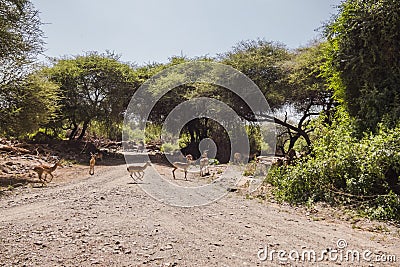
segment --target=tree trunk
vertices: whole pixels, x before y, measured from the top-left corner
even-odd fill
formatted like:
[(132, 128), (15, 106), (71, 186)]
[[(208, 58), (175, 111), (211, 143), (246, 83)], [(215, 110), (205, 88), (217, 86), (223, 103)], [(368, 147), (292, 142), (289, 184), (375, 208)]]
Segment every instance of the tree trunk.
[(190, 142), (193, 143), (195, 142), (194, 130), (192, 126), (191, 128), (191, 124), (188, 125), (188, 129), (190, 136), (190, 140), (191, 138)]
[(296, 143), (300, 136), (300, 134), (297, 134), (295, 135), (291, 137), (290, 136), (290, 140), (288, 150), (289, 151), (294, 148), (295, 143)]
[[(298, 137), (294, 140), (293, 147), (294, 145), (294, 144), (297, 140), (300, 136), (304, 138), (309, 148), (311, 148), (311, 141), (306, 131), (302, 129), (302, 120), (299, 124), (299, 127), (297, 127), (279, 119), (275, 117), (271, 116), (263, 116), (266, 118), (262, 120), (258, 119), (259, 120), (247, 120), (250, 121), (255, 121), (255, 122), (259, 121), (263, 121), (274, 122), (274, 123), (285, 127), (290, 130), (294, 131), (296, 133), (295, 138), (298, 134), (299, 137)], [(292, 138), (290, 138), (291, 143), (292, 142)], [(304, 120), (305, 116), (301, 119)]]
[(78, 140), (82, 140), (85, 135), (87, 129), (89, 125), (89, 122), (91, 121), (85, 121), (83, 125), (83, 126), (82, 130), (78, 138)]
[(74, 127), (71, 132), (69, 136), (69, 140), (71, 140), (75, 139), (76, 133), (77, 135), (78, 128), (78, 124), (74, 123), (73, 125)]
[(287, 128), (296, 132), (305, 139), (306, 142), (309, 147), (311, 146), (311, 141), (307, 133), (302, 129), (287, 123), (277, 118), (273, 118), (274, 122), (277, 124), (287, 127)]

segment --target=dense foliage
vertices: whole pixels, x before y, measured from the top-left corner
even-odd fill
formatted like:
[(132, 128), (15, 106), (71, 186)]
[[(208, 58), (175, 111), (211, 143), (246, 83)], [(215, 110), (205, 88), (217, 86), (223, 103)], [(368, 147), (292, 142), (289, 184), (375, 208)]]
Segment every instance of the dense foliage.
[(320, 63), (321, 74), (328, 82), (329, 87), (333, 89), (335, 98), (340, 104), (333, 119), (327, 119), (324, 113), (314, 123), (312, 153), (291, 165), (275, 168), (270, 172), (267, 180), (275, 186), (275, 194), (279, 199), (295, 203), (313, 203), (317, 201), (324, 201), (334, 204), (351, 205), (372, 218), (400, 220), (400, 186), (399, 182), (400, 168), (400, 129), (399, 116), (400, 90), (399, 81), (400, 77), (399, 58), (400, 54), (399, 17), (400, 7), (398, 1), (384, 0), (375, 1), (365, 0), (348, 0), (341, 4), (338, 15), (326, 28), (328, 40), (324, 54), (325, 60)]
[(41, 24), (40, 20), (38, 16), (38, 12), (28, 0), (4, 0), (0, 2), (0, 86), (2, 87), (17, 81), (24, 77), (30, 69), (30, 64), (36, 60), (37, 55), (43, 51), (43, 34), (40, 28)]
[(134, 92), (138, 85), (136, 74), (129, 65), (121, 63), (117, 60), (116, 56), (111, 54), (107, 55), (100, 55), (96, 53), (89, 53), (88, 55), (80, 56), (70, 59), (58, 59), (53, 67), (43, 69), (43, 73), (52, 81), (60, 86), (61, 97), (59, 101), (60, 110), (60, 114), (55, 121), (47, 125), (56, 131), (60, 129), (72, 129), (68, 137), (71, 139), (75, 138), (80, 126), (81, 128), (78, 138), (82, 139), (92, 121), (97, 121), (101, 123), (106, 127), (109, 134), (115, 138), (121, 132), (115, 129), (123, 121), (123, 114)]
[(287, 86), (282, 83), (285, 73), (282, 64), (285, 61), (290, 59), (290, 54), (287, 48), (281, 44), (259, 40), (253, 41), (242, 41), (232, 48), (232, 50), (220, 55), (220, 62), (229, 65), (245, 74), (248, 77), (256, 84), (264, 94), (269, 104), (272, 109), (279, 109), (286, 101), (285, 95), (289, 94)]
[[(326, 63), (326, 58), (325, 54), (327, 49), (327, 44), (324, 42), (317, 42), (305, 47), (301, 48), (294, 52), (289, 60), (285, 61), (283, 66), (286, 74), (282, 80), (281, 84), (285, 84), (288, 89), (285, 98), (285, 104), (293, 107), (298, 117), (298, 121), (289, 125), (283, 123), (279, 123), (282, 127), (278, 128), (280, 130), (280, 150), (284, 151), (288, 151), (294, 148), (302, 136), (307, 146), (311, 146), (311, 140), (308, 134), (314, 130), (310, 124), (315, 117), (323, 115), (326, 123), (330, 123), (331, 117), (336, 103), (333, 98), (333, 91), (329, 88), (327, 80), (322, 67)], [(287, 142), (287, 150), (285, 148)]]
[(338, 112), (332, 126), (327, 126), (320, 121), (316, 122), (316, 134), (320, 137), (314, 142), (313, 153), (292, 165), (273, 168), (267, 180), (277, 187), (275, 193), (279, 199), (295, 203), (324, 201), (334, 204), (356, 204), (369, 215), (375, 218), (400, 220), (400, 198), (395, 194), (400, 194), (400, 186), (398, 182), (398, 173), (400, 173), (400, 125), (393, 129), (389, 129), (382, 125), (379, 129), (377, 134), (367, 134), (360, 140), (354, 136), (354, 129), (347, 114), (343, 112)]
[(331, 86), (335, 89), (337, 98), (346, 106), (350, 114), (356, 121), (359, 131), (375, 130), (379, 122), (384, 120), (386, 124), (393, 127), (400, 116), (400, 62), (399, 58), (400, 52), (400, 0), (350, 0), (342, 3), (337, 17), (325, 28), (331, 46), (330, 63), (329, 68), (332, 73)]
[(39, 127), (54, 119), (58, 110), (59, 93), (58, 86), (50, 81), (40, 73), (32, 73), (25, 78), (24, 80), (17, 84), (7, 86), (7, 90), (4, 90), (2, 94), (2, 101), (3, 105), (0, 111), (0, 134), (10, 136), (19, 136), (37, 131)]
[(36, 131), (40, 126), (50, 120), (57, 109), (56, 101), (58, 97), (57, 87), (42, 76), (34, 72), (34, 62), (36, 58), (43, 50), (43, 34), (40, 28), (41, 24), (37, 11), (29, 1), (25, 0), (5, 0), (0, 2), (0, 135), (14, 136), (18, 137), (24, 134)]

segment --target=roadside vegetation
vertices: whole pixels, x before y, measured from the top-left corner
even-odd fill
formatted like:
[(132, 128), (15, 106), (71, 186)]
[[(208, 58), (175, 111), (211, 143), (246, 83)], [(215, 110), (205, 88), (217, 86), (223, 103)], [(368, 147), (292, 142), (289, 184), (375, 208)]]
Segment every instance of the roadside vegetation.
[[(298, 152), (288, 164), (272, 167), (265, 181), (273, 185), (273, 194), (278, 200), (309, 205), (321, 201), (354, 209), (373, 219), (400, 221), (400, 58), (400, 2), (396, 0), (346, 0), (338, 8), (338, 13), (323, 25), (320, 39), (311, 41), (307, 46), (292, 50), (280, 43), (261, 39), (241, 41), (230, 50), (214, 57), (189, 58), (172, 56), (167, 64), (154, 63), (141, 66), (121, 61), (119, 55), (111, 51), (101, 52), (95, 51), (69, 57), (51, 58), (45, 63), (38, 63), (38, 55), (44, 52), (44, 37), (38, 12), (29, 0), (0, 0), (0, 138), (36, 142), (38, 136), (45, 136), (45, 140), (69, 140), (73, 142), (83, 142), (97, 137), (121, 142), (123, 127), (124, 114), (133, 94), (147, 79), (162, 70), (182, 63), (196, 61), (212, 61), (229, 65), (245, 74), (257, 84), (267, 100), (273, 113), (267, 119), (275, 123), (277, 131), (276, 153), (287, 157), (293, 150)], [(180, 86), (163, 96), (152, 111), (147, 121), (148, 129), (145, 138), (138, 132), (138, 139), (145, 139), (146, 143), (160, 143), (161, 126), (172, 109), (184, 101), (203, 96), (222, 101), (232, 108), (245, 124), (251, 147), (250, 155), (271, 150), (271, 144), (263, 142), (253, 114), (241, 98), (218, 86), (192, 83)], [(179, 144), (165, 142), (160, 148), (164, 153), (180, 149), (199, 157), (198, 145), (204, 138), (212, 138), (218, 145), (216, 160), (223, 163), (229, 162), (230, 144), (221, 125), (210, 119), (198, 118), (187, 123), (182, 130)], [(164, 77), (166, 82), (175, 80), (173, 76)]]

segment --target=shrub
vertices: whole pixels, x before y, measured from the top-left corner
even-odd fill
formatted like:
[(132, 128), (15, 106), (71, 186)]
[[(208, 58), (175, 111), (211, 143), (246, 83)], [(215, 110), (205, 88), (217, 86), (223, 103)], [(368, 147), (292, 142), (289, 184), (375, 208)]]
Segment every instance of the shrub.
[(162, 144), (162, 145), (160, 149), (162, 152), (167, 153), (179, 150), (180, 148), (178, 144), (166, 143)]
[(400, 125), (394, 129), (388, 129), (381, 125), (377, 134), (367, 134), (359, 140), (353, 136), (354, 130), (349, 118), (343, 113), (339, 112), (339, 116), (335, 121), (332, 126), (328, 127), (321, 124), (315, 129), (318, 137), (313, 144), (313, 152), (308, 156), (300, 160), (294, 165), (272, 168), (266, 180), (275, 186), (275, 194), (278, 199), (294, 203), (299, 203), (323, 201), (333, 204), (356, 204), (360, 211), (373, 218), (400, 220), (400, 202), (399, 198), (400, 190), (398, 179), (400, 172)]

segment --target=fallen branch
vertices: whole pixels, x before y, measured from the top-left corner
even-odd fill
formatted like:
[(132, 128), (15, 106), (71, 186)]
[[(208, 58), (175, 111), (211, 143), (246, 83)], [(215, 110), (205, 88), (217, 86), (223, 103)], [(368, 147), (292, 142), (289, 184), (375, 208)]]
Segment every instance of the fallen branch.
[(0, 151), (10, 152), (26, 154), (30, 154), (31, 153), (28, 149), (16, 147), (11, 146), (7, 145), (1, 145), (0, 143)]

